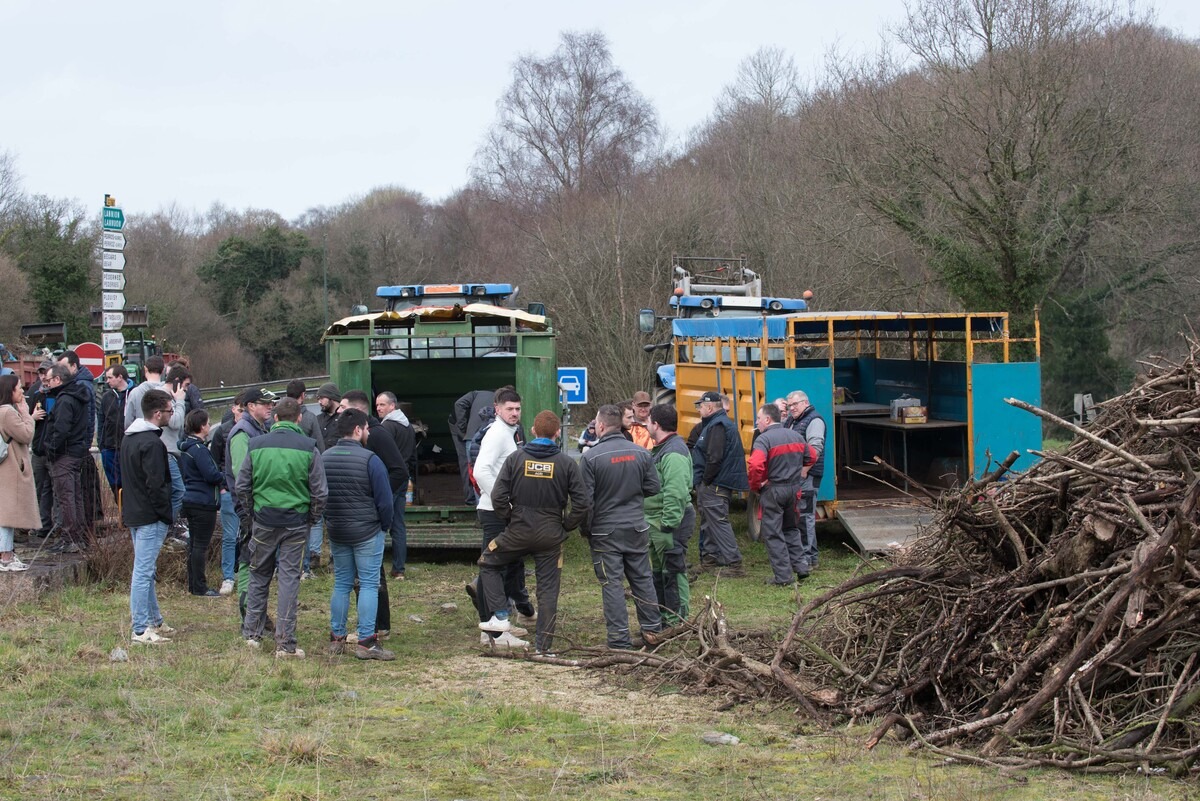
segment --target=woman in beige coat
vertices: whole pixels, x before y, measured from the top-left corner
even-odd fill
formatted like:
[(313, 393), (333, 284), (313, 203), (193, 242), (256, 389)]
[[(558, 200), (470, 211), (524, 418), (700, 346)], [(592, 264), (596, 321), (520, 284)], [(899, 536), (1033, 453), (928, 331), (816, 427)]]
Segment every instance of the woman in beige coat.
[(0, 376), (0, 434), (8, 446), (8, 455), (0, 465), (0, 572), (12, 572), (24, 570), (28, 567), (13, 552), (14, 529), (36, 529), (41, 526), (29, 450), (33, 437), (35, 420), (44, 416), (45, 412), (39, 408), (34, 415), (29, 412), (19, 378), (15, 375)]

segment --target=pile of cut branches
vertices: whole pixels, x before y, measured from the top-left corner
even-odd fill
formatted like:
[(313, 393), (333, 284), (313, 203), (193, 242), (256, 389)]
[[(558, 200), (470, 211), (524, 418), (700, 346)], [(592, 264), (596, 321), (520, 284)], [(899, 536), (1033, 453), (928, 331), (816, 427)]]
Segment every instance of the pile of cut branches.
[(1085, 430), (1021, 402), (1008, 402), (1072, 430), (1077, 437), (1064, 453), (1038, 452), (1043, 459), (1022, 475), (1007, 473), (1018, 454), (1014, 453), (989, 475), (940, 497), (934, 525), (897, 559), (897, 567), (852, 579), (801, 608), (779, 652), (798, 657), (808, 678), (843, 692), (834, 710), (856, 718), (884, 714), (871, 745), (894, 726), (923, 746), (941, 750), (964, 744), (979, 748), (966, 758), (1008, 765), (1123, 770), (1131, 767), (1187, 771), (1200, 750), (1200, 540), (1195, 534), (1200, 498), (1200, 347), (1194, 345), (1182, 364), (1152, 363), (1132, 391), (1103, 404), (1099, 418)]
[(629, 666), (652, 669), (664, 682), (726, 695), (729, 704), (756, 699), (784, 699), (817, 721), (870, 720), (878, 723), (868, 748), (893, 729), (916, 745), (968, 761), (1011, 767), (1053, 766), (1071, 769), (1188, 772), (1200, 749), (1200, 541), (1195, 535), (1200, 493), (1200, 345), (1181, 364), (1151, 363), (1134, 390), (1103, 404), (1099, 418), (1085, 430), (1018, 401), (1009, 401), (1075, 432), (1076, 438), (1064, 453), (1038, 453), (1043, 459), (1022, 475), (1009, 472), (1018, 455), (1012, 452), (992, 473), (936, 498), (935, 523), (884, 570), (856, 576), (807, 603), (795, 615), (785, 638), (731, 632), (720, 604), (708, 600), (692, 621), (672, 632), (672, 645), (652, 653), (581, 649), (544, 661), (582, 667)]

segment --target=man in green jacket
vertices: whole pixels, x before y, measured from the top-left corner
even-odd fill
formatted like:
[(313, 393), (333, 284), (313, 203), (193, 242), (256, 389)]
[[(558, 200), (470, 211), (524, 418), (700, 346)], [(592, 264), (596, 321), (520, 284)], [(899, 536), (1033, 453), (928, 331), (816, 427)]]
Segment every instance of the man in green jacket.
[(686, 443), (677, 433), (678, 413), (673, 405), (661, 405), (651, 408), (646, 428), (655, 441), (652, 454), (661, 485), (661, 492), (644, 499), (645, 518), (650, 525), (650, 553), (654, 585), (665, 624), (674, 625), (689, 617), (690, 593), (686, 568), (686, 550), (695, 522), (695, 511), (690, 501), (692, 482), (692, 458)]
[(250, 577), (242, 634), (248, 645), (258, 649), (264, 632), (269, 586), (273, 575), (278, 574), (278, 603), (275, 629), (276, 657), (304, 657), (304, 651), (296, 647), (296, 624), (298, 595), (303, 557), (310, 527), (323, 513), (328, 493), (325, 475), (316, 442), (305, 435), (299, 427), (300, 407), (296, 399), (284, 398), (275, 407), (276, 423), (268, 434), (252, 438), (238, 473), (236, 489), (241, 507), (251, 514), (252, 535), (247, 545)]

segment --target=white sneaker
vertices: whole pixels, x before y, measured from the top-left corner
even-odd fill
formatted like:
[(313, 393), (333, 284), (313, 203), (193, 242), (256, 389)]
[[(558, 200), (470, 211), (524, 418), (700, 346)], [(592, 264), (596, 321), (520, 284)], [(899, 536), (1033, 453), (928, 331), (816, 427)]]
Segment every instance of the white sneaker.
[(498, 633), (509, 632), (512, 626), (508, 618), (500, 619), (494, 613), (491, 618), (487, 621), (479, 623), (479, 628), (486, 632), (494, 632)]
[(305, 651), (302, 649), (297, 647), (294, 651), (288, 651), (281, 649), (277, 649), (275, 652), (275, 658), (292, 658), (301, 659), (305, 658)]
[(132, 642), (136, 644), (158, 644), (171, 642), (170, 639), (159, 635), (153, 627), (149, 627), (141, 634), (132, 634)]
[(14, 554), (11, 560), (6, 562), (0, 560), (0, 572), (18, 572), (28, 570), (29, 566), (25, 563), (24, 563)]
[(153, 629), (160, 635), (170, 635), (176, 633), (177, 630), (164, 622), (156, 626), (149, 627)]
[(358, 640), (358, 636), (356, 631), (349, 631), (346, 637), (346, 643), (352, 645), (357, 644)]
[(492, 640), (492, 646), (502, 648), (528, 648), (531, 644), (527, 641), (514, 636), (509, 632), (505, 632)]
[(480, 644), (486, 646), (491, 646), (492, 637), (486, 632), (481, 631), (480, 636)]
[(245, 638), (244, 642), (247, 647), (253, 649), (261, 649), (261, 640), (251, 637), (249, 638)]
[(234, 581), (226, 579), (222, 583), (219, 590), (220, 595), (225, 596), (231, 595), (234, 589)]

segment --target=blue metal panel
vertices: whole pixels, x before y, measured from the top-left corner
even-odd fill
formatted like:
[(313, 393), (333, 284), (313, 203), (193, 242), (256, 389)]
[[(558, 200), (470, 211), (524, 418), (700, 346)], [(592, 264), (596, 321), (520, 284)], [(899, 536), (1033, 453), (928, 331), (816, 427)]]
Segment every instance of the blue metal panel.
[[(721, 337), (726, 338), (733, 337), (745, 339), (761, 339), (763, 328), (763, 319), (758, 317), (726, 317), (722, 318), (700, 318), (676, 319), (672, 321), (673, 336), (681, 337)], [(781, 339), (787, 336), (786, 317), (766, 317), (768, 337), (772, 339)]]
[(973, 427), (971, 434), (973, 453), (973, 473), (976, 478), (987, 472), (989, 451), (993, 467), (1013, 450), (1017, 450), (1022, 454), (1013, 467), (1019, 471), (1027, 470), (1038, 459), (1027, 451), (1042, 448), (1042, 427), (1040, 418), (1003, 402), (1008, 397), (1017, 398), (1035, 406), (1041, 406), (1040, 363), (976, 364), (971, 367)]
[(836, 496), (835, 467), (835, 457), (836, 449), (833, 400), (833, 371), (826, 362), (825, 366), (788, 369), (769, 369), (765, 371), (765, 397), (769, 400), (783, 396), (794, 390), (801, 390), (808, 394), (811, 403), (825, 421), (827, 431), (823, 458), (825, 471), (817, 500), (834, 500)]

